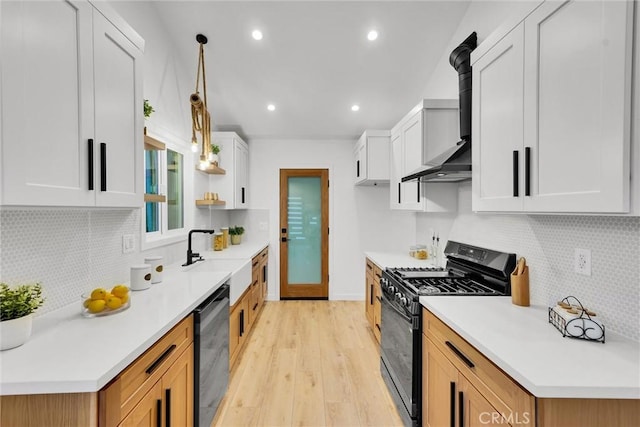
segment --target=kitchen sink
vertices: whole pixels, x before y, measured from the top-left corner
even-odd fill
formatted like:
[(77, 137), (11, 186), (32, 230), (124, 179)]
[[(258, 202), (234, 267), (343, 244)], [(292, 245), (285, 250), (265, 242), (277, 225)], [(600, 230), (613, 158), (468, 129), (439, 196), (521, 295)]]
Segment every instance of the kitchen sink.
[(181, 267), (183, 272), (194, 273), (219, 272), (231, 272), (231, 276), (228, 282), (230, 286), (230, 304), (233, 305), (247, 288), (251, 285), (252, 271), (251, 259), (205, 259), (204, 261), (200, 261), (186, 267)]

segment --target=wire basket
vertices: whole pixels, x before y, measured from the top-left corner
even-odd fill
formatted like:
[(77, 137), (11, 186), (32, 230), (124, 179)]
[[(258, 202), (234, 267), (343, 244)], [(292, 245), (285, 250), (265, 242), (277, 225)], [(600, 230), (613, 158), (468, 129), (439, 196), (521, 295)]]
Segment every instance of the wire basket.
[[(593, 319), (594, 313), (590, 315), (588, 310), (584, 307), (576, 297), (571, 296), (567, 296), (554, 307), (548, 307), (549, 321), (556, 329), (562, 333), (563, 337), (567, 337), (605, 343), (605, 327), (600, 321)], [(573, 313), (567, 312), (566, 307), (571, 309)]]

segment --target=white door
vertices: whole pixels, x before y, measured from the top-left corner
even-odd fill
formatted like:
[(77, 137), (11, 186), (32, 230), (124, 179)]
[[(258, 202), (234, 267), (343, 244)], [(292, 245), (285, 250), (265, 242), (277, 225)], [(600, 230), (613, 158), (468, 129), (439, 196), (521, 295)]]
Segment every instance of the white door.
[(525, 20), (525, 146), (531, 152), (531, 197), (525, 197), (525, 211), (579, 212), (627, 212), (629, 207), (629, 145), (631, 46), (633, 2), (588, 0), (544, 3)]
[(400, 132), (391, 135), (390, 142), (390, 177), (389, 175), (390, 183), (390, 209), (395, 210), (401, 209), (401, 186), (402, 160), (402, 142), (401, 133)]
[[(401, 130), (403, 149), (403, 161), (401, 177), (409, 174), (422, 166), (423, 160), (423, 153), (424, 133), (423, 129), (424, 119), (424, 110), (420, 110), (403, 125)], [(402, 209), (409, 210), (423, 210), (422, 189), (420, 183), (416, 180), (402, 183), (401, 188), (401, 201)]]
[(521, 24), (513, 30), (473, 64), (472, 123), (472, 210), (477, 211), (521, 211), (523, 202), (522, 194), (523, 184), (521, 177), (523, 158), (523, 75), (524, 71), (523, 54), (524, 30)]
[(94, 61), (95, 83), (95, 131), (97, 147), (96, 154), (96, 180), (97, 184), (96, 205), (103, 206), (138, 207), (142, 205), (143, 195), (143, 174), (141, 169), (143, 152), (141, 53), (123, 34), (95, 10), (94, 15)]
[(94, 192), (89, 189), (89, 169), (88, 146), (93, 136), (93, 103), (91, 5), (85, 1), (49, 1), (43, 2), (17, 1), (13, 2), (1, 2), (2, 112), (2, 205), (17, 205), (89, 206), (94, 204)]

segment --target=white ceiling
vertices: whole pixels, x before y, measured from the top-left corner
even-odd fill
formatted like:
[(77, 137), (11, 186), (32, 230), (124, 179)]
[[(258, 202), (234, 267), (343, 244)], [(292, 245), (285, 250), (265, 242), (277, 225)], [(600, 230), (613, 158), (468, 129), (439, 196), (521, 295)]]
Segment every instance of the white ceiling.
[[(234, 130), (248, 138), (356, 138), (366, 129), (389, 129), (420, 100), (429, 77), (469, 5), (469, 1), (262, 1), (162, 1), (154, 3), (175, 44), (178, 54), (194, 71), (194, 88), (198, 45), (194, 37), (200, 32), (210, 39), (205, 48), (209, 105), (215, 129)], [(376, 29), (380, 35), (374, 43), (366, 40), (369, 29)], [(258, 43), (250, 35), (257, 27), (265, 37)], [(268, 102), (277, 105), (273, 113), (266, 109)], [(351, 105), (360, 104), (359, 112), (351, 112)]]

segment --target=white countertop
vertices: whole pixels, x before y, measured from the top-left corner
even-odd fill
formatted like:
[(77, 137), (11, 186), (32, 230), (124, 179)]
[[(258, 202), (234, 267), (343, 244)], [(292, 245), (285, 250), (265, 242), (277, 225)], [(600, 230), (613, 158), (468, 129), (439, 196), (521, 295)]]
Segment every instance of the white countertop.
[(16, 348), (0, 352), (0, 395), (85, 392), (94, 392), (98, 391), (200, 304), (230, 277), (230, 271), (199, 271), (197, 267), (183, 271), (178, 263), (166, 268), (162, 282), (142, 291), (130, 291), (131, 307), (123, 312), (103, 317), (85, 318), (80, 313), (80, 295), (78, 302), (34, 319), (33, 334), (25, 344)]
[(433, 266), (433, 259), (424, 260), (420, 260), (409, 256), (408, 253), (388, 252), (365, 252), (365, 256), (375, 263), (379, 267), (382, 269), (389, 268), (405, 268), (422, 267)]
[(221, 251), (215, 251), (209, 250), (198, 252), (206, 259), (250, 259), (259, 254), (264, 248), (268, 246), (268, 241), (261, 241), (253, 242), (249, 241), (247, 242), (243, 242), (238, 245), (230, 245), (225, 249)]
[(439, 318), (533, 395), (543, 398), (591, 398), (640, 399), (640, 343), (608, 332), (604, 344), (565, 337), (548, 322), (548, 312), (546, 307), (539, 306), (523, 307), (513, 305), (510, 297), (461, 296), (420, 297), (420, 303)]

